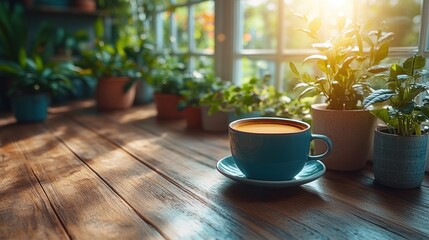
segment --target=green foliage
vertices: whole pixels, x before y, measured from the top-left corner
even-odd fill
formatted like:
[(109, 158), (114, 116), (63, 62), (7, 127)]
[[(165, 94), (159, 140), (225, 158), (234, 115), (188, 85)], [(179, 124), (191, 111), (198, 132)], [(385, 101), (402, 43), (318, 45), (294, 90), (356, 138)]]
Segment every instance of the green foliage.
[(186, 66), (175, 57), (166, 54), (157, 57), (156, 63), (157, 65), (151, 72), (151, 81), (150, 81), (154, 88), (155, 92), (160, 93), (169, 94), (180, 95), (184, 88), (184, 79), (186, 76)]
[(82, 57), (77, 64), (84, 69), (88, 70), (90, 71), (84, 71), (83, 73), (92, 75), (98, 78), (110, 76), (127, 76), (133, 78), (136, 76), (136, 66), (134, 62), (127, 58), (127, 56), (123, 53), (123, 49), (120, 42), (118, 42), (114, 45), (107, 44), (100, 40), (93, 49), (86, 50), (82, 52)]
[(283, 93), (279, 92), (274, 86), (269, 84), (270, 76), (267, 75), (261, 79), (253, 78), (240, 85), (232, 85), (224, 81), (217, 81), (212, 83), (211, 91), (202, 96), (200, 103), (203, 105), (210, 107), (209, 114), (219, 111), (229, 112), (234, 111), (237, 115), (254, 112), (259, 112), (262, 116), (283, 117), (305, 120), (309, 121), (309, 110), (310, 102), (300, 101), (298, 99), (292, 100)]
[(267, 75), (263, 79), (253, 78), (246, 82), (240, 85), (230, 85), (222, 89), (218, 98), (212, 99), (211, 105), (217, 106), (219, 110), (228, 112), (233, 111), (238, 115), (241, 114), (261, 111), (261, 105), (263, 100), (268, 93), (264, 86), (266, 86), (271, 76)]
[(113, 44), (108, 43), (103, 40), (104, 34), (104, 29), (100, 19), (95, 24), (95, 33), (96, 37), (94, 47), (91, 49), (86, 49), (81, 52), (81, 57), (77, 63), (78, 66), (82, 68), (81, 74), (84, 76), (92, 76), (98, 79), (105, 77), (118, 77), (122, 76), (129, 77), (130, 81), (126, 85), (124, 89), (125, 92), (129, 90), (137, 78), (141, 76), (141, 73), (138, 68), (137, 63), (127, 56), (126, 49), (129, 47), (128, 44), (129, 39), (125, 38), (120, 38)]
[(423, 56), (414, 56), (406, 59), (402, 65), (396, 64), (391, 65), (389, 74), (384, 74), (384, 77), (387, 81), (387, 89), (380, 89), (375, 91), (364, 100), (364, 108), (374, 107), (371, 111), (375, 116), (386, 123), (392, 133), (404, 136), (421, 135), (422, 131), (420, 126), (423, 121), (429, 120), (429, 99), (427, 98), (423, 101), (423, 105), (417, 104), (416, 99), (419, 95), (429, 89), (429, 85), (417, 82), (421, 76), (421, 70), (425, 65), (426, 61)]
[(203, 101), (207, 95), (219, 90), (220, 82), (223, 81), (212, 72), (202, 72), (194, 71), (189, 77), (185, 77), (184, 82), (183, 91), (182, 89), (181, 94), (184, 98), (179, 104), (179, 109), (183, 109), (189, 106), (194, 106), (192, 107), (200, 106)]
[(0, 61), (0, 72), (13, 79), (12, 84), (9, 90), (9, 95), (34, 94), (32, 93), (47, 92), (54, 95), (58, 94), (62, 94), (72, 90), (72, 86), (69, 77), (75, 75), (77, 71), (74, 65), (70, 63), (53, 63), (45, 64), (40, 56), (35, 56), (32, 58), (28, 58), (24, 49), (21, 49), (18, 62), (12, 61)]
[(10, 6), (7, 1), (1, 1), (0, 4), (0, 59), (10, 60), (13, 61), (18, 62), (20, 49), (26, 48), (27, 34), (27, 27), (25, 22), (24, 11), (21, 5), (16, 5), (13, 7)]
[[(372, 90), (368, 82), (368, 80), (376, 74), (385, 71), (388, 67), (381, 65), (381, 61), (387, 57), (388, 53), (389, 45), (393, 38), (393, 33), (388, 32), (383, 32), (382, 30), (372, 31), (366, 35), (360, 32), (360, 26), (351, 24), (347, 25), (345, 17), (338, 19), (338, 34), (326, 41), (322, 42), (319, 36), (318, 32), (321, 26), (321, 22), (319, 18), (313, 20), (308, 22), (308, 28), (300, 29), (316, 42), (311, 46), (319, 52), (306, 58), (303, 63), (313, 62), (322, 74), (321, 75), (311, 76), (307, 73), (300, 73), (295, 64), (291, 62), (290, 67), (295, 76), (301, 81), (295, 88), (301, 91), (300, 97), (314, 96), (322, 94), (326, 97), (329, 109), (343, 110), (360, 108), (364, 98), (370, 94)], [(364, 47), (369, 47), (369, 55), (364, 52)]]
[(124, 50), (128, 58), (134, 62), (137, 68), (138, 72), (138, 79), (144, 80), (149, 84), (153, 84), (156, 73), (156, 70), (158, 66), (159, 55), (155, 49), (155, 45), (151, 42), (146, 39), (141, 41), (137, 45), (133, 46), (127, 46)]

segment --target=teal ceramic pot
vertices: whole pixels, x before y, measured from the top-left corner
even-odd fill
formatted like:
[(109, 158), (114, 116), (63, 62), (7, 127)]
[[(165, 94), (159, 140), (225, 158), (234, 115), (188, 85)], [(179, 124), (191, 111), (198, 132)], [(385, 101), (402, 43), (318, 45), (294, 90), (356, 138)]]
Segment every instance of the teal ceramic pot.
[(230, 123), (236, 120), (247, 118), (260, 117), (261, 117), (261, 113), (259, 112), (254, 112), (238, 114), (234, 112), (229, 112), (228, 115), (228, 123)]
[(69, 0), (36, 0), (37, 5), (42, 6), (49, 6), (61, 8), (65, 8), (69, 6)]
[(28, 95), (14, 96), (11, 98), (12, 110), (14, 114), (17, 121), (20, 122), (40, 122), (45, 120), (47, 116), (47, 112), (50, 101), (49, 94), (36, 94), (34, 95)]
[(71, 79), (73, 87), (74, 91), (73, 96), (75, 99), (80, 99), (84, 98), (85, 93), (83, 92), (85, 91), (84, 87), (85, 87), (83, 82), (82, 80), (78, 78)]
[(137, 85), (136, 95), (135, 97), (134, 104), (146, 104), (152, 102), (153, 102), (154, 90), (152, 86), (150, 85), (145, 81), (139, 81)]
[(389, 187), (403, 189), (407, 189), (419, 187), (423, 180), (424, 174), (427, 151), (428, 135), (414, 136), (405, 137), (387, 133), (387, 128), (379, 128), (375, 130), (374, 141), (374, 157), (373, 161), (375, 180), (376, 182)]

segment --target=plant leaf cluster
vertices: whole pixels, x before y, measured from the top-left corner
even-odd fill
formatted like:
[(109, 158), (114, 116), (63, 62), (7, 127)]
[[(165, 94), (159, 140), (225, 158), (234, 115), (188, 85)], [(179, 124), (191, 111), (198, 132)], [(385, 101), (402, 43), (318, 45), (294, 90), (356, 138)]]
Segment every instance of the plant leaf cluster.
[(66, 93), (72, 91), (72, 85), (70, 79), (70, 77), (77, 74), (77, 69), (72, 63), (45, 63), (40, 56), (35, 56), (32, 58), (27, 57), (25, 49), (21, 49), (18, 62), (10, 61), (0, 61), (0, 71), (7, 77), (13, 79), (12, 83), (9, 90), (9, 95), (17, 95), (41, 93), (49, 93), (54, 95)]
[(362, 100), (372, 92), (368, 80), (376, 74), (385, 71), (388, 67), (381, 65), (381, 61), (388, 56), (389, 44), (393, 38), (393, 33), (387, 32), (383, 32), (382, 30), (372, 31), (367, 34), (362, 34), (360, 30), (360, 26), (355, 24), (346, 24), (346, 17), (339, 18), (337, 24), (337, 34), (326, 41), (322, 41), (319, 34), (322, 24), (320, 18), (316, 18), (309, 22), (306, 17), (302, 17), (308, 22), (308, 28), (298, 29), (316, 41), (312, 46), (318, 53), (307, 57), (302, 64), (314, 63), (320, 73), (313, 76), (306, 72), (301, 73), (293, 62), (290, 62), (290, 68), (294, 75), (300, 79), (300, 83), (295, 88), (301, 92), (300, 97), (314, 96), (322, 94), (326, 97), (328, 105), (328, 109), (345, 110), (362, 108)]
[(187, 107), (197, 107), (201, 105), (203, 100), (207, 95), (220, 90), (222, 80), (218, 77), (211, 71), (195, 71), (187, 77), (184, 78), (183, 89), (180, 94), (185, 98), (179, 103), (179, 109), (183, 109)]
[(156, 60), (157, 65), (151, 72), (150, 81), (154, 88), (155, 92), (160, 93), (167, 94), (180, 95), (184, 88), (184, 78), (189, 77), (186, 71), (186, 65), (179, 61), (178, 57), (173, 57), (166, 53), (162, 54), (164, 55), (159, 55)]
[(364, 100), (364, 107), (367, 108), (373, 107), (371, 111), (376, 117), (385, 122), (388, 127), (390, 132), (396, 134), (404, 136), (418, 135), (422, 135), (421, 124), (423, 122), (429, 120), (429, 98), (423, 99), (423, 104), (418, 104), (416, 100), (420, 95), (429, 89), (428, 83), (420, 83), (419, 80), (422, 76), (422, 70), (426, 63), (426, 59), (422, 56), (416, 55), (405, 60), (402, 65), (398, 64), (392, 64), (389, 73), (384, 74), (387, 84), (387, 88), (376, 90)]
[(301, 101), (297, 99), (292, 100), (283, 93), (278, 91), (273, 85), (269, 84), (270, 75), (267, 75), (262, 78), (252, 78), (248, 81), (240, 85), (233, 85), (226, 81), (218, 81), (212, 85), (212, 91), (202, 96), (200, 103), (203, 105), (209, 106), (209, 115), (217, 111), (234, 112), (238, 115), (253, 112), (259, 112), (263, 116), (282, 117), (309, 120), (309, 102)]

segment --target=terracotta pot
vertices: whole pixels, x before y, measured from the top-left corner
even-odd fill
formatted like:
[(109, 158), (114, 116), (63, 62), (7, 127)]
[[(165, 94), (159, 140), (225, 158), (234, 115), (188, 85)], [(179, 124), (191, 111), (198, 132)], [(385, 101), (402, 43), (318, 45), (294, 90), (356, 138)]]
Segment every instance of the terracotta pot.
[(179, 119), (183, 118), (183, 112), (178, 110), (177, 107), (178, 104), (183, 97), (176, 95), (169, 94), (155, 93), (154, 98), (155, 103), (156, 105), (157, 113), (157, 117), (160, 119)]
[[(333, 148), (331, 153), (327, 158), (322, 160), (328, 169), (343, 171), (352, 171), (362, 169), (371, 157), (372, 151), (374, 130), (376, 127), (376, 119), (368, 110), (332, 110), (326, 109), (326, 104), (314, 104), (312, 107), (312, 129), (313, 133), (323, 134), (329, 137), (333, 143)], [(316, 153), (320, 154), (324, 152), (326, 147), (323, 143), (316, 141), (315, 146)]]
[(99, 79), (96, 90), (95, 97), (97, 104), (97, 108), (100, 110), (118, 110), (125, 109), (131, 107), (134, 100), (135, 95), (136, 91), (136, 85), (132, 86), (125, 94), (124, 88), (130, 78), (126, 77), (104, 77)]
[(74, 0), (74, 1), (73, 5), (77, 8), (83, 11), (92, 12), (96, 10), (96, 1), (94, 0)]
[(203, 130), (213, 132), (226, 132), (228, 129), (228, 113), (224, 112), (216, 112), (211, 115), (208, 114), (209, 107), (202, 107), (202, 126)]
[(183, 113), (186, 120), (187, 126), (188, 129), (192, 129), (197, 130), (202, 128), (202, 126), (201, 107), (188, 107), (186, 108), (185, 108)]
[(427, 153), (428, 135), (426, 134), (419, 136), (401, 136), (388, 133), (387, 128), (383, 127), (375, 129), (374, 148), (374, 171), (375, 181), (383, 185), (394, 188), (405, 189), (415, 188), (420, 186), (424, 177), (425, 165)]

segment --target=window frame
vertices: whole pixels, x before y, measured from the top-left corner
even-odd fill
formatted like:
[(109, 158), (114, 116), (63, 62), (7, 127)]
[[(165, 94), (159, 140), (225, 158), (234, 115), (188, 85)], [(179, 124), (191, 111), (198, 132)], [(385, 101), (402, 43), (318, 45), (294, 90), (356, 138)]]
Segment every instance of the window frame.
[[(284, 84), (285, 63), (292, 58), (303, 58), (315, 52), (313, 49), (283, 49), (284, 44), (282, 30), (284, 28), (285, 4), (283, 0), (277, 0), (278, 6), (278, 10), (277, 39), (278, 43), (276, 48), (271, 50), (242, 49), (241, 42), (241, 38), (243, 31), (241, 22), (243, 18), (243, 8), (240, 0), (189, 0), (185, 3), (177, 4), (171, 3), (171, 7), (188, 7), (188, 29), (189, 44), (187, 52), (181, 52), (177, 50), (177, 42), (173, 43), (172, 50), (172, 54), (190, 56), (190, 70), (195, 70), (195, 58), (203, 56), (213, 57), (215, 73), (224, 80), (230, 80), (235, 83), (241, 82), (242, 70), (240, 64), (241, 59), (246, 58), (253, 60), (264, 60), (273, 61), (275, 66), (275, 70), (273, 78), (273, 84), (281, 90)], [(207, 1), (213, 1), (215, 18), (214, 51), (203, 51), (196, 49), (193, 37), (194, 25), (194, 5), (200, 3)], [(417, 47), (391, 47), (389, 51), (389, 57), (406, 57), (415, 54), (420, 54), (429, 59), (429, 0), (422, 0), (421, 15), (421, 27), (419, 41)], [(163, 31), (161, 19), (161, 14), (169, 9), (165, 6), (163, 7), (158, 7), (155, 13), (155, 35), (157, 50), (162, 51), (166, 45), (163, 42)], [(359, 11), (361, 7), (358, 0), (353, 0), (354, 10), (353, 21), (357, 21)], [(177, 31), (175, 31), (176, 27), (173, 23), (174, 13), (169, 15), (170, 27), (170, 35), (176, 37)]]

